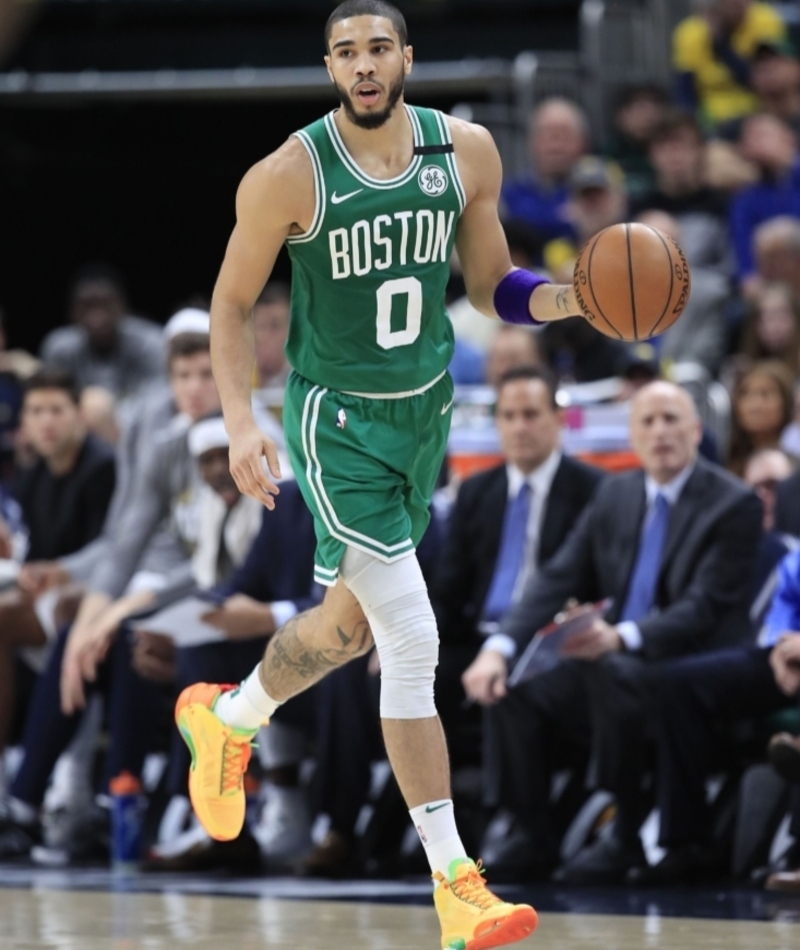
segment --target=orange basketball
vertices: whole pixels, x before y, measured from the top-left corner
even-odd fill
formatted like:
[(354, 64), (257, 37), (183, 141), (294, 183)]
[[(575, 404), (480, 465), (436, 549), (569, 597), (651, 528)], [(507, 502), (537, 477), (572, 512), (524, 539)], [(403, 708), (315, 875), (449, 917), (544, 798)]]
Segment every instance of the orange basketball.
[(627, 341), (644, 340), (667, 330), (678, 318), (683, 311), (689, 298), (691, 286), (690, 269), (682, 251), (672, 239), (655, 228), (639, 223), (624, 223), (609, 227), (595, 234), (583, 248), (576, 262), (573, 281), (578, 304), (593, 327), (605, 335)]

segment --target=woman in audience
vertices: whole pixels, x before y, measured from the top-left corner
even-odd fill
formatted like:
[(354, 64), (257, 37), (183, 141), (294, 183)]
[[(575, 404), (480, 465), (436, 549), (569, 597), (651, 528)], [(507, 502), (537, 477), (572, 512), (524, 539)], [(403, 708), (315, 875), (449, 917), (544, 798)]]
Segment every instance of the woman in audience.
[(735, 474), (742, 476), (747, 458), (756, 450), (779, 447), (782, 432), (791, 421), (793, 408), (793, 375), (782, 362), (775, 360), (766, 360), (755, 363), (740, 379), (734, 388), (731, 437), (727, 468)]
[(758, 293), (754, 304), (747, 317), (743, 331), (740, 353), (746, 360), (748, 366), (759, 360), (777, 360), (783, 363), (795, 378), (800, 370), (800, 304), (793, 299), (791, 288), (786, 284), (772, 283), (763, 287)]

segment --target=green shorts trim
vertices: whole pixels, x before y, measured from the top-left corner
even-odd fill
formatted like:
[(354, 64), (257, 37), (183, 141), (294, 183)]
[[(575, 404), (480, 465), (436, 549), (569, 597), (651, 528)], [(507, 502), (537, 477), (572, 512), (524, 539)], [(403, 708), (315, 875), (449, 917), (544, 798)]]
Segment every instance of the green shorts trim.
[(312, 383), (293, 373), (288, 383), (284, 417), (287, 447), (298, 484), (313, 514), (318, 542), (314, 575), (317, 582), (329, 587), (336, 583), (339, 563), (348, 544), (389, 563), (413, 553), (429, 521), (428, 508), (444, 456), (451, 412), (442, 410), (452, 400), (452, 382), (448, 376), (420, 395), (396, 400), (374, 399), (338, 392)]

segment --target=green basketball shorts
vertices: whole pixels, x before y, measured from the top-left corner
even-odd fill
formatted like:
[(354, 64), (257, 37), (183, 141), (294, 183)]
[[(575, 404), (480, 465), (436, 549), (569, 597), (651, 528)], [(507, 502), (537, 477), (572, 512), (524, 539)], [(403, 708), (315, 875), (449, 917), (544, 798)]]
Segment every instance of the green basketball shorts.
[(429, 522), (429, 506), (446, 450), (452, 412), (453, 384), (448, 372), (423, 391), (395, 398), (374, 398), (334, 391), (312, 383), (293, 371), (287, 384), (283, 420), (289, 457), (302, 494), (314, 517), (316, 537), (315, 580), (329, 587), (337, 581), (339, 564), (347, 545), (361, 549), (388, 563), (414, 552)]

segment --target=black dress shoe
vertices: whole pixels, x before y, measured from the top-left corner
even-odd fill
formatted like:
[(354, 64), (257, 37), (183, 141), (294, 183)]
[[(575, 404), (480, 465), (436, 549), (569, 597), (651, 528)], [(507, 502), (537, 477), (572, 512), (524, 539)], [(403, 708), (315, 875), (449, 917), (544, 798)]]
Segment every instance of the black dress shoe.
[(787, 733), (781, 733), (772, 737), (769, 744), (768, 751), (769, 760), (777, 772), (784, 778), (793, 783), (800, 783), (800, 737), (791, 735)]
[(480, 856), (490, 875), (493, 883), (509, 883), (536, 882), (548, 880), (551, 876), (556, 863), (549, 850), (543, 851), (542, 847), (537, 845), (530, 833), (517, 825), (506, 835), (485, 844), (480, 851)]
[(657, 865), (632, 868), (625, 879), (628, 884), (643, 887), (659, 887), (698, 883), (718, 876), (722, 869), (720, 860), (710, 849), (697, 845), (683, 845), (669, 850)]
[(559, 883), (574, 885), (599, 885), (622, 884), (630, 870), (646, 864), (643, 850), (640, 843), (629, 845), (624, 844), (611, 833), (600, 837), (592, 844), (584, 848), (568, 863), (560, 867), (553, 876), (553, 880)]

